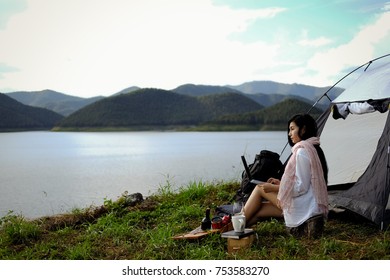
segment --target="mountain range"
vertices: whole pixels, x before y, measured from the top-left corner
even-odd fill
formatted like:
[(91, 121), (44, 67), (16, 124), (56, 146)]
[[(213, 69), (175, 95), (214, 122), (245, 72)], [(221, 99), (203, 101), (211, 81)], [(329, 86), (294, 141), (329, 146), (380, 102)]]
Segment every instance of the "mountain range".
[[(185, 84), (170, 90), (174, 92), (195, 97), (224, 93), (230, 92), (242, 94), (250, 98), (261, 105), (267, 107), (282, 101), (287, 98), (295, 98), (309, 103), (313, 103), (330, 88), (328, 87), (317, 87), (299, 84), (287, 84), (270, 81), (254, 81), (235, 86), (228, 85), (226, 86), (215, 86), (205, 85)], [(41, 91), (22, 91), (7, 93), (5, 94), (26, 105), (44, 108), (54, 111), (64, 116), (67, 116), (88, 105), (105, 98), (104, 96), (98, 96), (89, 98), (85, 98), (69, 95), (51, 90), (46, 89)], [(141, 89), (135, 86), (131, 86), (111, 95), (114, 96), (129, 93)], [(344, 90), (340, 88), (334, 88), (328, 94), (332, 100)]]
[[(237, 123), (241, 116), (259, 112), (280, 103), (289, 106), (282, 101), (294, 99), (307, 104), (312, 104), (322, 95), (328, 91), (329, 87), (318, 87), (296, 84), (285, 84), (268, 81), (255, 81), (236, 86), (218, 86), (185, 84), (171, 90), (154, 89), (150, 88), (142, 89), (138, 87), (129, 87), (108, 97), (99, 96), (90, 98), (83, 98), (64, 94), (50, 90), (30, 92), (14, 92), (5, 94), (25, 105), (40, 107), (54, 111), (59, 115), (65, 116), (57, 119), (56, 127), (111, 127), (190, 125), (197, 125), (209, 123)], [(344, 90), (334, 87), (328, 94), (332, 99)], [(251, 116), (252, 119), (262, 120), (263, 118)], [(0, 106), (0, 115), (2, 111), (4, 107)], [(288, 117), (283, 116), (284, 120)]]

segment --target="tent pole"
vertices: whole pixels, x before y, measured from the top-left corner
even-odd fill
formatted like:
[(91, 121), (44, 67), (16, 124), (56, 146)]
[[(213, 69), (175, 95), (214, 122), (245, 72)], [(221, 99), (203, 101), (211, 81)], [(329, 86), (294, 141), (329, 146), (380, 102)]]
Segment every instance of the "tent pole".
[(369, 61), (363, 64), (351, 71), (340, 79), (325, 92), (315, 103), (309, 111), (325, 96), (330, 100), (328, 101), (332, 101), (327, 94), (330, 90), (331, 90), (338, 84), (347, 77), (358, 70), (366, 65), (367, 65), (364, 71), (366, 71), (369, 66), (375, 61), (381, 59), (385, 57), (390, 56), (390, 52), (389, 54), (384, 55)]
[[(320, 96), (317, 100), (311, 107), (307, 112), (309, 114), (312, 109), (316, 106), (321, 99), (325, 96), (329, 99), (330, 102), (333, 102), (332, 101), (328, 95), (329, 90), (330, 91), (338, 84), (347, 77), (358, 70), (366, 65), (367, 65), (364, 71), (366, 71), (369, 66), (375, 61), (381, 59), (385, 57), (390, 56), (390, 52), (389, 54), (384, 55), (369, 61), (363, 64), (351, 71), (340, 79), (327, 90), (326, 90), (324, 94)], [(283, 154), (288, 144), (289, 143), (286, 143), (280, 154), (281, 155)]]

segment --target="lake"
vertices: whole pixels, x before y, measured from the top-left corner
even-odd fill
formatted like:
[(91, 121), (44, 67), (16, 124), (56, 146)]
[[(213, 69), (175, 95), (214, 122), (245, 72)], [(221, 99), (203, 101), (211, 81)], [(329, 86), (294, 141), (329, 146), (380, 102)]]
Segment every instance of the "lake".
[(1, 180), (0, 193), (0, 218), (11, 210), (28, 218), (34, 218), (68, 212), (76, 208), (83, 208), (93, 205), (101, 205), (105, 199), (116, 199), (127, 190), (128, 194), (139, 192), (146, 196), (155, 192), (162, 186), (169, 184), (175, 189), (193, 182), (209, 182), (239, 180), (243, 169), (240, 156), (245, 155), (249, 164), (252, 162), (256, 154), (265, 149), (280, 153), (287, 143), (286, 132), (61, 132), (40, 131), (36, 132), (22, 132), (0, 133), (0, 176)]

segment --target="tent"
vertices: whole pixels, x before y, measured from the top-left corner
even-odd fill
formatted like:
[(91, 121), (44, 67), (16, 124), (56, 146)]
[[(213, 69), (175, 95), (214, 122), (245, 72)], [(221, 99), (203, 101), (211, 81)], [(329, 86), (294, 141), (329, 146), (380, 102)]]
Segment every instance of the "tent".
[(381, 64), (371, 61), (358, 78), (337, 97), (332, 101), (330, 106), (318, 120), (318, 124), (321, 140), (321, 146), (325, 153), (329, 169), (328, 187), (329, 201), (330, 206), (349, 210), (360, 215), (377, 224), (384, 230), (388, 227), (390, 220), (390, 137), (390, 115), (389, 111), (390, 93), (390, 63)]

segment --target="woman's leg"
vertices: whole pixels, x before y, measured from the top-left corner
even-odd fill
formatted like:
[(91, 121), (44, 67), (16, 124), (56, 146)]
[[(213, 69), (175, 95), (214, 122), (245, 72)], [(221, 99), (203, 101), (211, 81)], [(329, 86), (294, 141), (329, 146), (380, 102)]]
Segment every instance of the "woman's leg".
[[(274, 192), (265, 192), (262, 187), (256, 186), (244, 207), (244, 213), (246, 217), (247, 221), (247, 225), (250, 226), (256, 223), (259, 219), (263, 218), (272, 217), (282, 217), (282, 210), (276, 206), (277, 204), (277, 194)], [(263, 201), (264, 198), (268, 201)]]
[(244, 214), (246, 218), (247, 222), (251, 220), (256, 214), (260, 209), (262, 205), (262, 198), (260, 190), (260, 187), (257, 185), (253, 190), (250, 196), (245, 204), (244, 209)]
[(282, 218), (283, 217), (282, 210), (270, 202), (268, 201), (264, 201), (266, 202), (263, 202), (261, 207), (259, 211), (253, 216), (249, 219), (247, 221), (247, 226), (251, 226), (257, 223), (259, 220), (272, 217), (278, 218)]

